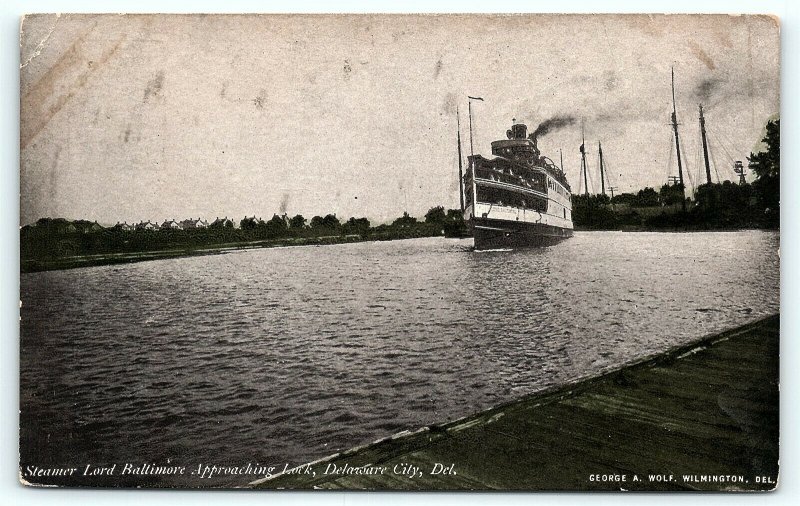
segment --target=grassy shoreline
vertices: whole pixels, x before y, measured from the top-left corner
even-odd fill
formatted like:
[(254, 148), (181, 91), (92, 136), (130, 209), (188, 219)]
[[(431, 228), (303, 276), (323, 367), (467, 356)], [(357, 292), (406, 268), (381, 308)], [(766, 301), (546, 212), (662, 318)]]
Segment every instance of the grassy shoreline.
[(133, 252), (123, 252), (68, 256), (61, 258), (39, 259), (28, 259), (22, 258), (20, 262), (20, 273), (28, 273), (79, 268), (106, 265), (125, 264), (164, 259), (222, 254), (235, 251), (266, 248), (301, 246), (317, 246), (364, 242), (404, 240), (419, 237), (394, 237), (364, 236), (354, 234), (348, 235), (290, 238), (224, 243), (206, 246), (177, 248), (160, 250)]
[[(406, 237), (349, 234), (312, 237), (299, 237), (223, 243), (204, 246), (191, 246), (157, 250), (130, 252), (114, 252), (41, 259), (20, 258), (20, 273), (29, 273), (108, 265), (125, 264), (164, 259), (223, 254), (235, 251), (266, 248), (302, 246), (317, 246), (364, 242), (405, 240), (423, 237), (443, 237), (439, 235), (425, 235)], [(695, 232), (737, 232), (751, 230), (779, 232), (781, 229), (748, 228), (736, 229), (681, 229), (647, 228), (601, 229), (587, 228), (578, 226), (573, 229), (577, 232), (655, 232), (672, 233)]]

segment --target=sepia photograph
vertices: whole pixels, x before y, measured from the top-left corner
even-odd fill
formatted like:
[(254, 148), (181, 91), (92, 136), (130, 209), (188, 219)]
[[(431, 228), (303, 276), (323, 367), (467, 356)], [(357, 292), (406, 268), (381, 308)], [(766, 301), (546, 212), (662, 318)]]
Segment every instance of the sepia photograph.
[(19, 483), (29, 487), (203, 489), (426, 491), (774, 491), (779, 480), (781, 20), (762, 14), (33, 14), (20, 19), (19, 230)]

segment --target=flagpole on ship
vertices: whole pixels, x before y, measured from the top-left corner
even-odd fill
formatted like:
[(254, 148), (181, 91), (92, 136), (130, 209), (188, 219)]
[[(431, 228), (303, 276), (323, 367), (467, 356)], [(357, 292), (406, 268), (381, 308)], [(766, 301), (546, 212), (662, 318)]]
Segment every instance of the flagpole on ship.
[(459, 112), (457, 106), (457, 130), (458, 128), (457, 136), (458, 156), (459, 178), (460, 203), (460, 207), (462, 215), (463, 215), (465, 209), (463, 180), (462, 149), (460, 133), (460, 119)]
[(472, 116), (472, 110), (471, 106), (472, 100), (483, 101), (483, 98), (479, 97), (468, 96), (469, 128), (470, 126), (470, 165), (472, 184), (473, 185), (472, 192), (472, 201), (473, 216), (475, 211), (477, 200), (477, 191), (475, 177), (475, 171), (474, 152), (473, 139)]
[(480, 97), (476, 97), (468, 96), (469, 121), (470, 131), (470, 149), (471, 147), (470, 155), (472, 156), (474, 155), (473, 136), (472, 117), (472, 113), (471, 104), (472, 100), (485, 101)]

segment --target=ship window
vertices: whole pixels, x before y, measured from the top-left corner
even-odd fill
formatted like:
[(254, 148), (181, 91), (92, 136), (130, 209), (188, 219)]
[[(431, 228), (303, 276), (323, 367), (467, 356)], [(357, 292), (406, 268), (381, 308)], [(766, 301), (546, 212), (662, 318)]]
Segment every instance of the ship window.
[(532, 195), (528, 195), (509, 190), (479, 185), (477, 188), (477, 201), (486, 204), (502, 205), (527, 209), (532, 209), (543, 213), (547, 208), (547, 200), (543, 198)]
[(530, 182), (530, 187), (534, 190), (542, 192), (546, 192), (546, 185), (544, 175), (538, 172), (533, 172), (529, 174)]

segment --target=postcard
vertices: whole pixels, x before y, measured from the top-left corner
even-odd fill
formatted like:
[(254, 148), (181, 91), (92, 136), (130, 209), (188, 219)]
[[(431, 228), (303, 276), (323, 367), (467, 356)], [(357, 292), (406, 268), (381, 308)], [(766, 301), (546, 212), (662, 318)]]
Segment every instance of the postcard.
[(189, 15), (31, 14), (22, 18), (20, 45), (20, 483), (35, 487), (567, 491), (770, 491), (779, 485), (780, 20), (769, 15), (366, 15)]

